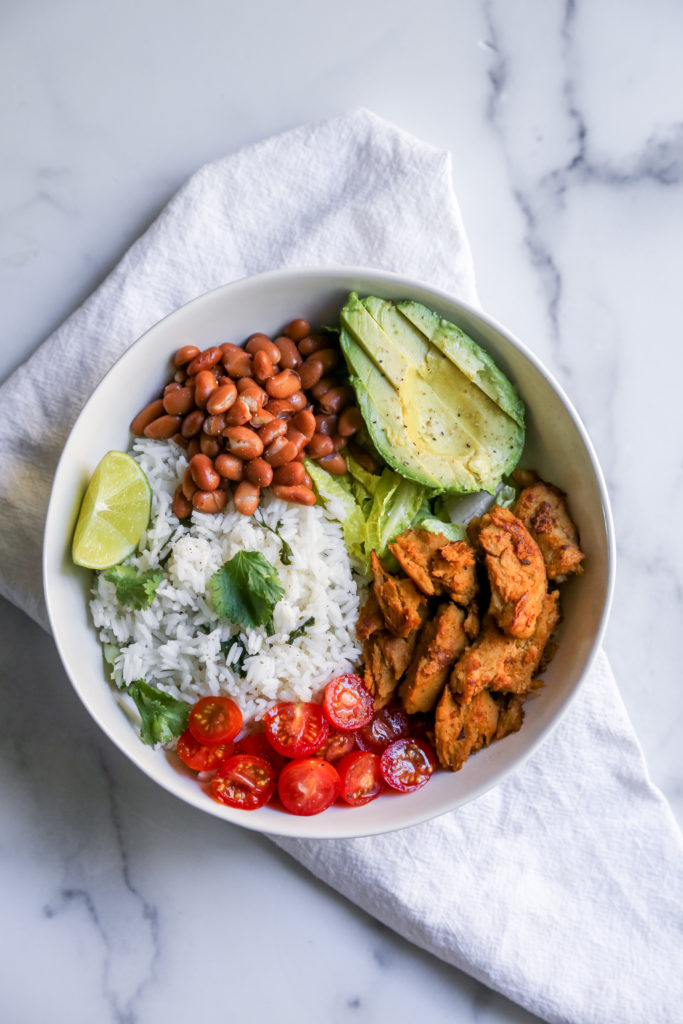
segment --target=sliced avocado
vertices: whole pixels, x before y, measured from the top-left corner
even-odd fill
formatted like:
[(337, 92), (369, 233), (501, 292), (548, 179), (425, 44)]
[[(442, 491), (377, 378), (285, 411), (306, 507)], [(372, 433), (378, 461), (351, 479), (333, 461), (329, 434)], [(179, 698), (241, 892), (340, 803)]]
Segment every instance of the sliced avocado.
[(440, 491), (469, 492), (483, 490), (493, 493), (502, 475), (510, 471), (518, 462), (524, 442), (524, 408), (512, 385), (484, 351), (456, 327), (416, 302), (394, 303), (371, 296), (362, 300), (352, 292), (342, 311), (340, 340), (363, 417), (379, 453), (392, 468), (409, 478)]

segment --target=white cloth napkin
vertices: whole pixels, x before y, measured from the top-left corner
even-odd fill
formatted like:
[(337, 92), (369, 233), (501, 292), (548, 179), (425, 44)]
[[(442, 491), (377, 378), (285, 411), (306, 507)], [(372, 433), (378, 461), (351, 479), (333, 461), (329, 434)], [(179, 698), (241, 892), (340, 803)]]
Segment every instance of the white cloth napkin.
[[(605, 657), (600, 655), (577, 700), (553, 735), (514, 777), (466, 808), (400, 833), (359, 840), (311, 841), (275, 840), (319, 877), (404, 936), (550, 1021), (615, 1024), (683, 1021), (681, 838), (666, 802), (652, 784)], [(94, 295), (0, 387), (0, 501), (4, 520), (0, 538), (0, 591), (46, 627), (40, 577), (40, 540), (52, 473), (65, 438), (83, 402), (115, 359), (148, 327), (186, 301), (225, 282), (274, 267), (328, 264), (367, 265), (409, 273), (476, 302), (471, 256), (451, 182), (449, 155), (431, 148), (364, 110), (280, 135), (204, 167), (192, 177)]]

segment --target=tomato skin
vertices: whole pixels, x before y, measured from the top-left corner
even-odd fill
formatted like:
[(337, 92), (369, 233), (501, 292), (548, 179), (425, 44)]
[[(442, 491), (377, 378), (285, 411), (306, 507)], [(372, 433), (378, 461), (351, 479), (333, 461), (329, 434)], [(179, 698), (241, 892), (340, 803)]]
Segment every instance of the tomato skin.
[(196, 771), (211, 771), (217, 768), (221, 761), (230, 756), (233, 751), (233, 745), (231, 741), (217, 746), (209, 746), (199, 743), (187, 728), (178, 738), (176, 750), (179, 758), (188, 767)]
[(189, 730), (199, 743), (209, 746), (216, 746), (232, 740), (237, 736), (242, 726), (242, 715), (236, 703), (228, 697), (220, 696), (208, 696), (200, 699), (192, 708), (189, 719)]
[(374, 800), (381, 793), (383, 786), (383, 778), (380, 765), (380, 758), (376, 753), (361, 750), (352, 752), (344, 756), (338, 764), (337, 769), (340, 779), (340, 798), (352, 806), (362, 806)]
[(435, 757), (430, 747), (421, 740), (405, 738), (395, 741), (386, 748), (381, 757), (380, 762), (381, 773), (389, 786), (403, 793), (412, 792), (422, 787), (429, 781), (436, 765)]
[(271, 799), (276, 787), (275, 771), (268, 760), (248, 754), (234, 754), (226, 759), (220, 764), (211, 781), (211, 786), (214, 798), (218, 801), (229, 806), (245, 810), (254, 810), (264, 805)]
[(289, 813), (300, 816), (311, 816), (326, 810), (336, 800), (340, 790), (340, 778), (334, 766), (325, 760), (313, 757), (296, 759), (289, 762), (281, 772), (278, 782), (278, 791), (282, 804)]
[(372, 720), (357, 731), (356, 738), (357, 746), (362, 750), (366, 750), (380, 755), (388, 745), (398, 739), (408, 737), (411, 733), (411, 723), (407, 714), (397, 705), (387, 705), (376, 712)]
[(269, 742), (265, 733), (254, 733), (244, 737), (235, 743), (234, 748), (234, 753), (242, 753), (261, 757), (270, 762), (274, 769), (277, 777), (288, 760), (276, 752)]
[(312, 702), (281, 702), (268, 709), (263, 719), (268, 740), (276, 752), (288, 758), (302, 758), (311, 755), (326, 741), (329, 731), (329, 727), (320, 706)]
[(365, 686), (362, 678), (353, 672), (333, 678), (326, 686), (323, 702), (323, 709), (325, 716), (330, 724), (343, 731), (356, 729), (370, 722), (374, 713), (374, 699)]
[(356, 736), (355, 732), (349, 731), (344, 732), (342, 731), (331, 729), (327, 739), (319, 749), (315, 752), (313, 756), (322, 758), (327, 761), (335, 765), (339, 761), (347, 754), (353, 751), (356, 747)]

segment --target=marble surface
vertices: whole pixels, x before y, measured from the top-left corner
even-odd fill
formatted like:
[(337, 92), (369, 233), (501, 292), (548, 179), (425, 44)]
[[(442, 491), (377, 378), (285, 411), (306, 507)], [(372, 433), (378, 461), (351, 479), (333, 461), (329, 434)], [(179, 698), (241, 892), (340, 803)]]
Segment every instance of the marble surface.
[[(204, 0), (188, 5), (123, 0), (114, 6), (68, 0), (6, 6), (0, 15), (0, 224), (0, 306), (3, 310), (0, 380), (87, 296), (188, 175), (201, 163), (274, 132), (361, 104), (453, 154), (455, 183), (473, 249), (482, 305), (532, 347), (570, 393), (593, 438), (607, 478), (616, 521), (619, 563), (615, 603), (605, 645), (654, 779), (683, 820), (681, 781), (683, 555), (679, 530), (683, 444), (679, 297), (683, 230), (683, 7), (674, 0), (635, 0), (618, 8), (606, 0), (530, 3), (381, 0), (373, 4), (227, 4)], [(199, 814), (152, 786), (100, 735), (71, 691), (49, 638), (13, 607), (1, 604), (0, 668), (4, 698), (0, 727), (0, 889), (5, 922), (0, 978), (0, 1019), (15, 1024), (40, 1020), (137, 1024), (216, 1013), (240, 1020), (412, 1021), (417, 1016), (466, 1022), (531, 1021), (529, 1013), (414, 948), (317, 882), (267, 841)]]

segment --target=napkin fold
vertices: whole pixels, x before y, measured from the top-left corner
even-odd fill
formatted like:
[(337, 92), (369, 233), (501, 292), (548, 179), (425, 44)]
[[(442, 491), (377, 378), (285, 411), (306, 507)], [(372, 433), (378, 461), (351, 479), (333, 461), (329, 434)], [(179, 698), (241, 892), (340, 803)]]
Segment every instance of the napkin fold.
[[(573, 705), (549, 740), (508, 780), (467, 807), (402, 832), (359, 840), (274, 840), (324, 881), (407, 938), (550, 1021), (586, 1024), (664, 1024), (683, 1019), (681, 836), (666, 802), (651, 782), (604, 653), (600, 654)], [(100, 287), (0, 388), (0, 501), (4, 521), (0, 539), (0, 592), (47, 628), (40, 573), (42, 531), (52, 475), (64, 441), (81, 406), (112, 363), (146, 329), (185, 302), (228, 281), (276, 267), (338, 264), (378, 267), (416, 276), (476, 303), (472, 258), (452, 185), (450, 156), (417, 140), (363, 109), (277, 136), (203, 167), (188, 181)]]

